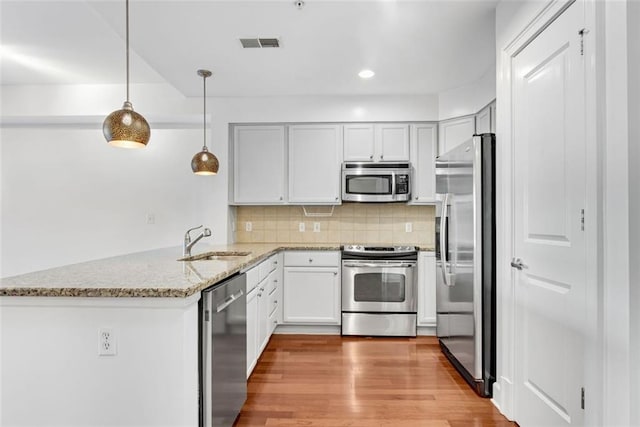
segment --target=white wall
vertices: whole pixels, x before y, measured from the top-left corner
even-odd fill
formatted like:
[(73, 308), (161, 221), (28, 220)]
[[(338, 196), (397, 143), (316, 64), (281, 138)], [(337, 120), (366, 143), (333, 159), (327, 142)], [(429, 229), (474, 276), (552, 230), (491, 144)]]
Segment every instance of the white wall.
[[(189, 105), (169, 88), (157, 86), (143, 89), (148, 98), (134, 107), (148, 117), (161, 118), (153, 123), (150, 145), (142, 150), (117, 149), (107, 145), (101, 131), (101, 120), (112, 110), (120, 107), (122, 100), (116, 87), (83, 85), (78, 87), (2, 87), (3, 126), (0, 130), (1, 169), (0, 174), (2, 213), (0, 274), (4, 277), (67, 264), (155, 248), (180, 245), (186, 229), (204, 222), (200, 207), (203, 203), (202, 193), (212, 178), (193, 176), (190, 167), (191, 157), (202, 147), (201, 115), (196, 122), (185, 106)], [(147, 224), (147, 214), (154, 215), (155, 224)], [(172, 117), (168, 112), (177, 109), (183, 115)], [(219, 242), (227, 241), (224, 234)]]
[[(604, 9), (605, 76), (604, 85), (605, 129), (603, 210), (604, 232), (603, 332), (604, 336), (603, 419), (605, 424), (619, 426), (630, 425), (631, 402), (630, 397), (630, 366), (638, 362), (630, 360), (630, 285), (629, 230), (630, 217), (629, 192), (630, 188), (629, 173), (629, 120), (637, 120), (628, 116), (628, 80), (637, 76), (628, 76), (627, 51), (627, 1), (605, 2)], [(628, 40), (635, 45), (638, 40)]]
[(439, 120), (444, 120), (476, 113), (496, 98), (496, 69), (494, 64), (477, 82), (471, 84), (445, 91), (438, 94), (439, 106)]
[[(135, 109), (149, 119), (152, 127), (152, 137), (148, 147), (142, 150), (124, 150), (111, 148), (104, 142), (100, 127), (101, 119), (122, 104), (123, 89), (122, 85), (79, 85), (75, 86), (2, 86), (3, 126), (0, 130), (2, 225), (1, 233), (0, 274), (4, 277), (67, 264), (154, 248), (180, 245), (185, 229), (203, 223), (214, 231), (209, 243), (227, 243), (233, 234), (228, 226), (231, 210), (228, 206), (228, 123), (295, 121), (299, 122), (346, 121), (428, 121), (438, 119), (438, 96), (349, 96), (209, 98), (208, 102), (212, 130), (208, 134), (209, 147), (220, 159), (220, 171), (216, 177), (195, 177), (190, 170), (190, 159), (202, 146), (201, 99), (186, 99), (167, 85), (133, 85), (131, 98)], [(147, 225), (148, 213), (155, 214), (155, 225)]]
[[(2, 388), (0, 398), (0, 425), (8, 427), (27, 426), (174, 426), (196, 426), (198, 422), (198, 295), (188, 299), (134, 298), (64, 298), (0, 297), (0, 322), (3, 326), (0, 338), (0, 371), (2, 375)], [(98, 338), (100, 328), (110, 328), (115, 336), (117, 354), (113, 356), (98, 356)]]
[[(629, 116), (629, 183), (629, 195), (630, 209), (629, 213), (630, 225), (630, 287), (631, 295), (630, 299), (631, 351), (630, 359), (636, 363), (631, 363), (630, 381), (632, 389), (630, 398), (630, 402), (640, 402), (640, 364), (637, 363), (640, 359), (640, 261), (640, 220), (640, 184), (640, 130), (640, 42), (640, 2), (631, 0), (628, 4), (628, 18), (627, 23), (628, 39), (628, 66), (629, 86), (628, 90)], [(631, 405), (631, 425), (640, 425), (640, 405), (635, 404)]]

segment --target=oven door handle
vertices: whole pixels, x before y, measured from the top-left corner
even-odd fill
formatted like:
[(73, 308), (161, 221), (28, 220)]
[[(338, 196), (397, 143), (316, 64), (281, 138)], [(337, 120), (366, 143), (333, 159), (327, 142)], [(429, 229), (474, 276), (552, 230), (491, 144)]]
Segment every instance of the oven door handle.
[(364, 263), (344, 263), (343, 266), (346, 267), (356, 267), (381, 268), (379, 267), (388, 268), (406, 268), (415, 267), (416, 263), (414, 262), (408, 262), (386, 263), (362, 262)]

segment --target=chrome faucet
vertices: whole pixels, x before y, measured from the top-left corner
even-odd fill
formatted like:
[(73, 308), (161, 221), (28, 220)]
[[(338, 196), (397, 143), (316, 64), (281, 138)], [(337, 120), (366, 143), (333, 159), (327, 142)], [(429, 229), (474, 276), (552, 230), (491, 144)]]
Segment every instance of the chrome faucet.
[(194, 240), (191, 239), (190, 232), (198, 229), (204, 227), (201, 225), (190, 229), (186, 232), (184, 237), (183, 252), (183, 256), (191, 256), (191, 248), (202, 238), (211, 236), (211, 231), (209, 228), (205, 228)]

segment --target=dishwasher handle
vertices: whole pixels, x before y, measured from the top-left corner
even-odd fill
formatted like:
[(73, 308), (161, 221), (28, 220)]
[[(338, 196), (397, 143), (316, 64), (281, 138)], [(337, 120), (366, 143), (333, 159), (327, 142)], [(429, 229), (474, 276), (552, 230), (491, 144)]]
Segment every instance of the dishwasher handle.
[(225, 301), (217, 306), (217, 311), (215, 312), (219, 313), (225, 309), (244, 294), (243, 290), (240, 290), (236, 293), (231, 295), (225, 299)]

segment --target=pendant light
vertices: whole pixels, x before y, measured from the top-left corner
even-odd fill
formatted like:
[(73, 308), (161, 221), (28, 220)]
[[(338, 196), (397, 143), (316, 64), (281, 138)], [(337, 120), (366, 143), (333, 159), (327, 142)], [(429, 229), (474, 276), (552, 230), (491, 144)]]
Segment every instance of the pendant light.
[(212, 75), (212, 71), (200, 69), (201, 70), (197, 70), (197, 74), (203, 78), (203, 93), (204, 117), (203, 124), (204, 144), (202, 150), (193, 157), (191, 163), (191, 167), (194, 173), (198, 175), (216, 175), (219, 168), (219, 162), (215, 155), (208, 150), (206, 143), (206, 79)]
[(134, 111), (129, 96), (129, 0), (126, 0), (126, 100), (123, 105), (122, 109), (114, 111), (104, 120), (103, 127), (103, 133), (108, 143), (113, 146), (128, 148), (144, 148), (148, 143), (150, 136), (150, 128), (148, 123), (144, 117), (138, 113)]

